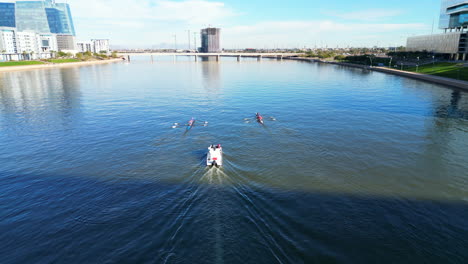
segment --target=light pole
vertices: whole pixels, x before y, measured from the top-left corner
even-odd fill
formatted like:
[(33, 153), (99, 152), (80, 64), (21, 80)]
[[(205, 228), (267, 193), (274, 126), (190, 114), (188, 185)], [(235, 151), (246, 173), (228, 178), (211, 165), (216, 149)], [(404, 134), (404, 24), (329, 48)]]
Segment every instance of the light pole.
[(174, 36), (174, 51), (177, 52), (177, 37), (174, 33), (173, 38)]
[(187, 30), (188, 34), (188, 49), (190, 53), (191, 47), (191, 41), (190, 30)]
[(435, 56), (434, 55), (432, 56), (433, 62), (433, 68), (435, 65)]
[(194, 38), (194, 47), (196, 53), (197, 51), (197, 32), (193, 32)]
[(372, 57), (370, 56), (368, 56), (370, 60), (370, 67), (374, 66), (373, 65), (372, 61)]
[(416, 72), (418, 72), (419, 64), (419, 57), (417, 57), (417, 63), (416, 68)]

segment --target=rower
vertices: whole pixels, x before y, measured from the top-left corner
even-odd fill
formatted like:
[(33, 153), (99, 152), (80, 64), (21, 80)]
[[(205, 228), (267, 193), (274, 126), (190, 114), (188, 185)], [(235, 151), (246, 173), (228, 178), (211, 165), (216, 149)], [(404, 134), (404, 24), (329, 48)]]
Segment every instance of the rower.
[(263, 121), (263, 117), (258, 113), (256, 113), (256, 117), (258, 122), (262, 123)]

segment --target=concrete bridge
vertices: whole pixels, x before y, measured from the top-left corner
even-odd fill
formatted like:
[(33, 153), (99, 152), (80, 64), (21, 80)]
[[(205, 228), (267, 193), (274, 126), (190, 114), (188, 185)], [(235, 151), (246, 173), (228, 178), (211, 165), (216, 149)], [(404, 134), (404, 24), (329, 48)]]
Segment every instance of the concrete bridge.
[(286, 57), (292, 57), (297, 56), (302, 54), (300, 53), (148, 53), (143, 52), (141, 53), (134, 52), (136, 53), (118, 53), (119, 56), (127, 57), (130, 62), (132, 56), (151, 56), (151, 60), (153, 60), (153, 57), (164, 56), (190, 56), (194, 58), (197, 62), (199, 57), (215, 57), (218, 62), (221, 57), (236, 57), (239, 62), (242, 57), (249, 58), (257, 58), (258, 62), (263, 58), (275, 58), (280, 60)]

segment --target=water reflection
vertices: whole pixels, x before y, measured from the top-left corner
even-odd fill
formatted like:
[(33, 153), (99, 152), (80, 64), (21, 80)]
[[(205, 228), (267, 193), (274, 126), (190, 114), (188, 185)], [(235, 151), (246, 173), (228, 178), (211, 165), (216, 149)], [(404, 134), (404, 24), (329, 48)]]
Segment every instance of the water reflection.
[(462, 92), (458, 90), (454, 90), (451, 95), (450, 103), (448, 105), (444, 105), (440, 106), (436, 109), (436, 115), (437, 117), (446, 118), (461, 118), (467, 120), (468, 120), (468, 101), (462, 96)]
[(222, 87), (221, 72), (221, 63), (217, 62), (215, 57), (201, 57), (202, 76), (203, 84), (203, 88), (205, 89), (206, 93), (209, 97), (215, 97), (211, 99), (218, 99), (219, 93)]
[(18, 124), (18, 117), (20, 117), (22, 122), (34, 124), (48, 123), (52, 120), (56, 120), (65, 124), (69, 123), (73, 119), (80, 115), (80, 100), (81, 96), (80, 87), (80, 68), (56, 68), (58, 69), (28, 71), (22, 72), (10, 72), (0, 75), (0, 113), (7, 125), (14, 126)]
[(217, 62), (215, 57), (201, 57), (202, 73), (204, 87), (209, 93), (213, 92), (217, 92), (221, 87), (221, 77), (220, 79), (221, 71), (221, 65)]

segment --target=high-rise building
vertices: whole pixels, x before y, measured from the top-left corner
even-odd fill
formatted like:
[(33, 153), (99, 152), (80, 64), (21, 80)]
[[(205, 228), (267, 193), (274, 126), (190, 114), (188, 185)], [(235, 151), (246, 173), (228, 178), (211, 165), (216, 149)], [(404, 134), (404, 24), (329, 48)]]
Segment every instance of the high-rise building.
[(468, 60), (468, 35), (467, 31), (468, 27), (468, 0), (441, 0), (441, 11), (439, 24), (439, 28), (446, 32), (442, 34), (435, 34), (411, 37), (407, 41), (407, 51), (425, 51), (442, 54), (448, 54), (452, 60)]
[(64, 3), (56, 3), (52, 0), (44, 0), (40, 1), (16, 1), (16, 12), (15, 16), (17, 31), (33, 31), (41, 33), (67, 34), (75, 36), (75, 31), (69, 5)]
[(220, 41), (220, 35), (221, 29), (217, 28), (206, 28), (201, 30), (201, 52), (208, 53), (216, 53), (221, 52)]
[(15, 13), (15, 3), (5, 2), (4, 3), (0, 3), (0, 27), (10, 27), (15, 28), (16, 26)]
[(50, 29), (45, 8), (45, 1), (16, 1), (16, 27), (18, 31), (33, 31), (39, 33), (51, 33)]
[(70, 9), (68, 4), (61, 3), (57, 3), (50, 7), (45, 8), (51, 33), (62, 34), (67, 34), (75, 36), (76, 35), (72, 18)]
[(464, 0), (442, 0), (441, 11), (439, 26), (440, 29), (453, 29), (465, 27), (468, 28), (468, 1)]
[[(36, 0), (26, 1), (0, 0), (0, 51), (5, 51), (10, 54), (17, 53), (36, 53), (38, 57), (51, 56), (43, 53), (48, 53), (59, 50), (76, 50), (75, 35), (76, 35), (69, 5), (65, 3), (56, 3), (55, 0)], [(14, 44), (14, 48), (10, 47)]]

